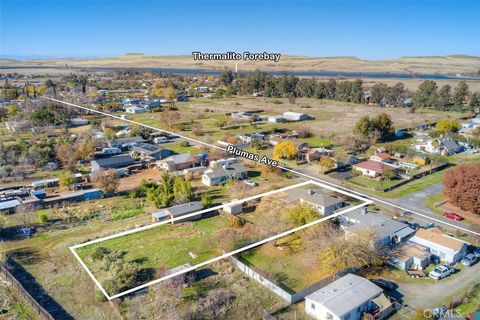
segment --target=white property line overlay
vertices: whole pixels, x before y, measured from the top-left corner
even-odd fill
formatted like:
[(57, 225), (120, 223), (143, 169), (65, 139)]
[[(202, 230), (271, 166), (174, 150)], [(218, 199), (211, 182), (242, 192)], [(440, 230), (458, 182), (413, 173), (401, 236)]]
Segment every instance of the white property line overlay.
[[(333, 187), (314, 181), (309, 180), (298, 184), (267, 192), (239, 200), (234, 201), (221, 205), (202, 210), (189, 214), (175, 218), (122, 232), (83, 243), (72, 246), (69, 248), (84, 269), (108, 300), (112, 300), (168, 279), (197, 269), (203, 266), (261, 245), (309, 227), (321, 222), (331, 219), (347, 212), (352, 211), (373, 203), (373, 201), (366, 199), (360, 197), (352, 194), (346, 193)], [(324, 188), (333, 191), (350, 196), (363, 202), (355, 206), (350, 207), (323, 218), (318, 219), (309, 223), (292, 229), (259, 241), (241, 248), (200, 263), (191, 267), (183, 269), (179, 271), (122, 292), (112, 296), (108, 294), (96, 278), (77, 253), (76, 249), (105, 241), (131, 234), (147, 230), (169, 223), (209, 212), (229, 206), (243, 203), (252, 200), (304, 186), (313, 184)]]
[[(453, 224), (412, 210), (384, 200), (351, 189), (314, 176), (309, 175), (283, 166), (277, 166), (278, 168), (316, 181), (324, 184), (329, 185), (349, 193), (357, 194), (358, 196), (378, 202), (401, 210), (410, 212), (414, 214), (435, 222), (455, 228), (475, 235), (480, 236), (480, 232), (478, 232), (459, 226)], [(103, 115), (123, 121), (131, 123), (151, 129), (155, 131), (163, 132), (175, 136), (221, 150), (226, 151), (226, 149), (218, 146), (195, 139), (189, 137), (151, 126), (135, 121), (127, 119), (101, 111), (85, 107), (64, 101), (48, 97), (43, 97), (45, 98), (60, 103)]]

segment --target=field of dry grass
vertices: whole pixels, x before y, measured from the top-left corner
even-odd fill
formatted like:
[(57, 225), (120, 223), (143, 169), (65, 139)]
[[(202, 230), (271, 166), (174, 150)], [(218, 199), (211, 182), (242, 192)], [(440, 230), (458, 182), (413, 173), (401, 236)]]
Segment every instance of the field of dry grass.
[[(427, 110), (419, 110), (415, 113), (411, 113), (405, 108), (386, 108), (327, 100), (308, 98), (297, 99), (295, 104), (290, 104), (288, 99), (242, 97), (240, 98), (218, 99), (207, 100), (202, 98), (196, 99), (187, 104), (178, 104), (182, 114), (182, 119), (191, 119), (201, 123), (206, 134), (216, 139), (225, 133), (230, 132), (236, 134), (243, 132), (262, 131), (282, 127), (296, 129), (303, 127), (307, 127), (317, 136), (326, 138), (351, 133), (357, 121), (363, 116), (375, 116), (383, 112), (389, 113), (397, 129), (414, 127), (428, 121), (432, 123), (444, 118), (460, 118), (462, 114), (451, 112), (435, 112)], [(240, 111), (251, 111), (254, 110), (263, 110), (262, 114), (274, 115), (281, 114), (286, 111), (305, 112), (316, 119), (300, 123), (296, 122), (281, 124), (266, 123), (257, 125), (256, 129), (248, 125), (243, 130), (220, 130), (215, 124), (216, 120), (229, 120), (230, 116), (224, 115), (229, 112)], [(165, 126), (161, 121), (159, 113), (147, 113), (128, 117), (150, 125), (161, 127)], [(205, 110), (214, 111), (206, 114)], [(205, 118), (201, 119), (202, 114)]]
[[(246, 71), (258, 69), (269, 71), (321, 71), (344, 72), (366, 72), (399, 73), (458, 74), (477, 72), (480, 64), (480, 57), (475, 57), (458, 55), (454, 56), (412, 57), (404, 57), (392, 60), (380, 60), (376, 61), (364, 60), (354, 57), (313, 57), (282, 55), (280, 62), (238, 61), (239, 70)], [(0, 60), (0, 65), (12, 67), (17, 66), (32, 66), (77, 67), (136, 67), (169, 68), (222, 69), (226, 67), (235, 68), (235, 61), (194, 61), (191, 55), (165, 56), (149, 56), (141, 54), (128, 54), (116, 57), (89, 59), (43, 59), (22, 61), (12, 60)]]

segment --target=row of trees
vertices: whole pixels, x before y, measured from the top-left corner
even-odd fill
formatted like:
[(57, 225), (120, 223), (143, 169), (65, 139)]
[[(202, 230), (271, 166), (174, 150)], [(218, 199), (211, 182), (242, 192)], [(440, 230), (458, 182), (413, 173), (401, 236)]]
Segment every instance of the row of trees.
[(280, 77), (274, 77), (258, 70), (254, 72), (236, 77), (228, 70), (220, 75), (221, 82), (226, 86), (230, 93), (237, 92), (242, 95), (250, 95), (256, 92), (263, 92), (266, 97), (286, 97), (290, 98), (303, 97), (326, 99), (332, 99), (346, 102), (383, 104), (382, 101), (388, 101), (388, 106), (403, 107), (405, 100), (409, 97), (413, 98), (413, 108), (433, 108), (439, 110), (450, 110), (467, 111), (480, 105), (480, 92), (470, 92), (466, 82), (461, 80), (454, 89), (449, 85), (444, 85), (439, 89), (435, 81), (429, 80), (423, 81), (415, 92), (410, 92), (402, 82), (390, 87), (385, 84), (376, 84), (370, 88), (370, 95), (365, 95), (364, 90), (369, 89), (364, 87), (362, 80), (358, 79), (353, 81), (338, 81), (334, 80), (324, 81), (319, 81), (314, 78), (310, 79), (303, 79), (293, 76), (284, 75)]
[(450, 85), (446, 84), (439, 88), (435, 81), (427, 80), (420, 84), (413, 97), (413, 103), (415, 107), (436, 109), (442, 111), (452, 110), (461, 111), (468, 111), (476, 107), (480, 106), (480, 92), (470, 92), (467, 83), (464, 81), (460, 81), (456, 87), (452, 89)]

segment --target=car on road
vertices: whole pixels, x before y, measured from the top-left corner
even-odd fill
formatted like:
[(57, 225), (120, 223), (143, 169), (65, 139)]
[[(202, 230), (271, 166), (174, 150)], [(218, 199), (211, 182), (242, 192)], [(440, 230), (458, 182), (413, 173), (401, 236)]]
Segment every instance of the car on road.
[(455, 213), (451, 212), (444, 212), (443, 216), (446, 218), (451, 219), (457, 221), (459, 221), (464, 220), (462, 219), (464, 218), (459, 215)]
[(468, 254), (461, 260), (461, 264), (468, 267), (473, 265), (477, 261), (477, 257), (473, 254)]
[(442, 279), (450, 275), (454, 272), (454, 269), (449, 267), (446, 265), (441, 265), (436, 267), (429, 273), (429, 277), (433, 279), (438, 280)]
[(381, 288), (386, 291), (392, 291), (398, 288), (398, 285), (393, 282), (383, 279), (372, 279), (371, 281), (375, 284)]

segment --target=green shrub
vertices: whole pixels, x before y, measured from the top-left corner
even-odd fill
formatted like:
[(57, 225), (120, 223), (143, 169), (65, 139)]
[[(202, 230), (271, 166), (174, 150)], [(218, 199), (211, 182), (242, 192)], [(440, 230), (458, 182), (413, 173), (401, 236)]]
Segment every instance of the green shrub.
[(180, 144), (181, 147), (189, 147), (190, 145), (188, 141), (182, 141)]
[(91, 255), (92, 259), (97, 260), (103, 259), (103, 257), (111, 252), (110, 250), (104, 247), (97, 247), (93, 252)]
[(116, 281), (112, 279), (109, 279), (102, 282), (102, 286), (106, 292), (110, 295), (113, 295), (117, 293), (118, 289), (118, 287)]
[(111, 217), (113, 221), (120, 220), (136, 216), (144, 213), (144, 212), (143, 208), (139, 207), (136, 207), (136, 208), (120, 211), (119, 211), (112, 213)]
[(245, 224), (245, 220), (239, 217), (232, 215), (229, 218), (229, 228), (232, 228), (237, 229), (243, 227)]
[(40, 211), (42, 212), (38, 212), (38, 218), (41, 224), (42, 223), (46, 223), (48, 220), (48, 216), (46, 212)]
[(204, 193), (201, 197), (201, 203), (203, 208), (208, 208), (212, 206), (212, 199), (211, 195)]

